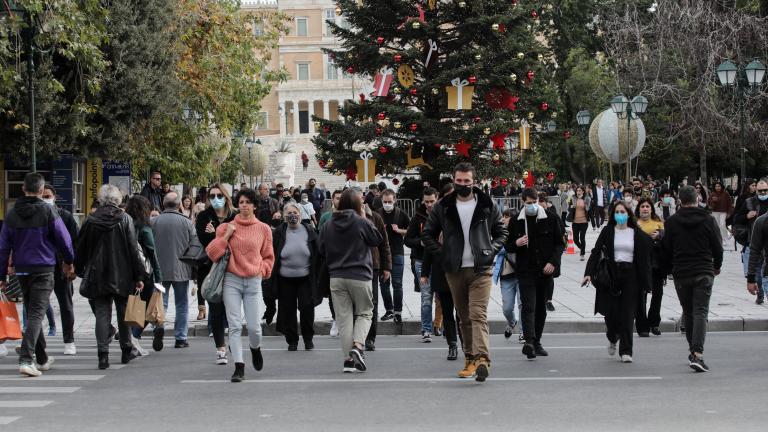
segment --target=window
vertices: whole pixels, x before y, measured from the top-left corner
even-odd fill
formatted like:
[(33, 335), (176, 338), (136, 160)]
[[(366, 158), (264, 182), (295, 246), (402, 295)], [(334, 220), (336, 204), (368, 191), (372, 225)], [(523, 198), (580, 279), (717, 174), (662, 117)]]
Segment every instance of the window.
[(258, 118), (256, 124), (256, 129), (268, 129), (268, 112), (263, 111), (258, 113)]
[(78, 214), (82, 214), (86, 213), (85, 205), (91, 205), (83, 202), (85, 199), (85, 162), (73, 162), (73, 183), (72, 187), (73, 201), (73, 213)]
[(253, 36), (256, 37), (262, 37), (264, 32), (263, 23), (256, 19), (254, 19), (253, 22)]
[(337, 66), (334, 61), (330, 56), (326, 55), (327, 66), (326, 71), (326, 79), (331, 80), (336, 80), (339, 78), (338, 74), (338, 70)]
[[(6, 178), (5, 185), (6, 189), (5, 194), (7, 200), (13, 201), (24, 196), (23, 188), (24, 178), (29, 171), (25, 170), (7, 170), (5, 173)], [(38, 171), (44, 178), (46, 183), (52, 183), (52, 173), (49, 171)]]
[(331, 26), (327, 23), (331, 22), (335, 23), (336, 18), (334, 9), (325, 9), (324, 15), (325, 17), (325, 36), (332, 36)]
[(296, 20), (296, 35), (302, 37), (307, 37), (308, 35), (308, 19), (305, 17), (297, 17)]
[(309, 63), (298, 63), (297, 66), (297, 80), (309, 80), (310, 78), (309, 79), (310, 74)]

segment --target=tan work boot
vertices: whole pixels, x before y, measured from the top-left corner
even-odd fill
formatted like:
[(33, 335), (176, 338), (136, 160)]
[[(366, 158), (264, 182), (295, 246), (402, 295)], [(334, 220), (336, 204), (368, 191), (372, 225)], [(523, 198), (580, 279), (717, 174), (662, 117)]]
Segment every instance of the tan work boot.
[(489, 375), (490, 366), (490, 362), (486, 357), (480, 356), (475, 362), (476, 369), (475, 373), (475, 377), (476, 381), (480, 382), (484, 382)]
[(475, 376), (476, 366), (475, 360), (470, 357), (465, 357), (465, 365), (463, 369), (458, 372), (458, 378), (470, 378)]

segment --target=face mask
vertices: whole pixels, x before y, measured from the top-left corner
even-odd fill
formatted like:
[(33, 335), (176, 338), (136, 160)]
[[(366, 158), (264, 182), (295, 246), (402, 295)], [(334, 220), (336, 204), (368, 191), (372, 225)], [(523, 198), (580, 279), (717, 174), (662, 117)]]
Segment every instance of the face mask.
[(288, 202), (292, 199), (291, 198), (290, 196), (285, 196), (287, 197), (283, 197), (284, 202)]
[(215, 209), (217, 210), (223, 208), (225, 204), (225, 199), (223, 198), (212, 198), (211, 201), (211, 206)]
[(301, 201), (302, 203), (306, 203), (308, 202), (308, 198), (304, 197), (302, 197)]
[(459, 196), (464, 197), (468, 197), (472, 192), (472, 187), (468, 185), (456, 185), (455, 184), (454, 189)]
[(758, 194), (757, 196), (760, 201), (764, 201), (768, 200), (768, 195), (760, 195)]
[(53, 206), (55, 203), (55, 199), (41, 199), (47, 204)]
[(271, 226), (274, 227), (278, 227), (283, 222), (279, 219), (274, 219), (272, 220), (271, 221)]
[(629, 216), (628, 214), (624, 213), (621, 214), (617, 213), (615, 215), (614, 213), (614, 218), (617, 224), (622, 225), (626, 224), (628, 222)]
[(386, 203), (383, 204), (383, 209), (387, 212), (391, 212), (394, 208), (394, 204)]
[(534, 203), (530, 204), (526, 204), (525, 207), (525, 212), (527, 216), (534, 216), (538, 214), (538, 208), (539, 208), (538, 204)]
[(634, 199), (630, 196), (626, 196), (628, 197), (624, 197), (624, 201), (628, 203), (631, 203), (633, 200)]
[(670, 205), (672, 204), (672, 197), (664, 197), (664, 199), (663, 199), (665, 204)]
[(294, 214), (290, 214), (286, 216), (286, 219), (289, 224), (291, 224), (295, 225), (299, 223), (299, 215)]

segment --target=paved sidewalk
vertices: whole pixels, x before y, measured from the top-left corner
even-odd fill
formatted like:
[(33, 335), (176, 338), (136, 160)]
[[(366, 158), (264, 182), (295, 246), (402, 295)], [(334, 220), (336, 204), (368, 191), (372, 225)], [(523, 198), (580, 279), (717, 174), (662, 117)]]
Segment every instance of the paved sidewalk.
[[(710, 307), (710, 331), (733, 331), (768, 330), (768, 306), (755, 304), (754, 297), (747, 293), (745, 279), (742, 274), (741, 253), (730, 250), (725, 253), (723, 271), (716, 280)], [(556, 279), (553, 301), (557, 311), (549, 313), (545, 331), (553, 333), (588, 332), (603, 332), (605, 328), (602, 317), (593, 315), (594, 288), (580, 286), (585, 264), (579, 261), (578, 254), (562, 256), (562, 276)], [(420, 294), (413, 291), (413, 274), (406, 268), (403, 284), (404, 288), (403, 326), (399, 328), (388, 322), (379, 324), (379, 334), (418, 334), (420, 330)], [(678, 321), (681, 314), (681, 310), (672, 281), (667, 281), (662, 304), (662, 331), (675, 331), (679, 329)], [(94, 335), (94, 318), (86, 299), (80, 296), (75, 289), (76, 335), (89, 336)], [(488, 315), (492, 333), (503, 333), (505, 323), (501, 307), (501, 297), (498, 287), (493, 288)], [(332, 317), (326, 301), (316, 308), (316, 326), (319, 334), (327, 334)], [(190, 335), (207, 335), (206, 323), (195, 320), (197, 314), (196, 299), (190, 296)], [(174, 316), (173, 295), (171, 295), (169, 308), (166, 319), (166, 328), (172, 328)], [(588, 248), (595, 244), (598, 232), (590, 229), (587, 233)], [(57, 327), (60, 331), (60, 320), (55, 296), (51, 296), (56, 314)], [(265, 334), (274, 334), (274, 324), (269, 328), (265, 328)], [(385, 312), (380, 299), (379, 306), (379, 317)], [(406, 265), (411, 261), (406, 256)]]

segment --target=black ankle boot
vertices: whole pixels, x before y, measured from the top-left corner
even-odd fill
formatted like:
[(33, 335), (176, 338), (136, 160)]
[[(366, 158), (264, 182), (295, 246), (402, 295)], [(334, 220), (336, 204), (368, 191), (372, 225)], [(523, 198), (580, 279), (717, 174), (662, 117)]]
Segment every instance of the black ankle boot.
[(231, 382), (233, 382), (238, 383), (243, 381), (244, 377), (244, 363), (235, 363), (235, 370), (231, 378)]
[(263, 358), (260, 347), (258, 348), (250, 348), (252, 356), (252, 362), (253, 366), (257, 371), (261, 371), (263, 367)]
[(103, 370), (109, 368), (109, 354), (107, 353), (98, 353), (98, 369)]
[(136, 358), (136, 357), (132, 352), (132, 347), (123, 347), (125, 348), (121, 348), (122, 353), (121, 358), (121, 362), (122, 364), (126, 364), (130, 362), (132, 360)]

